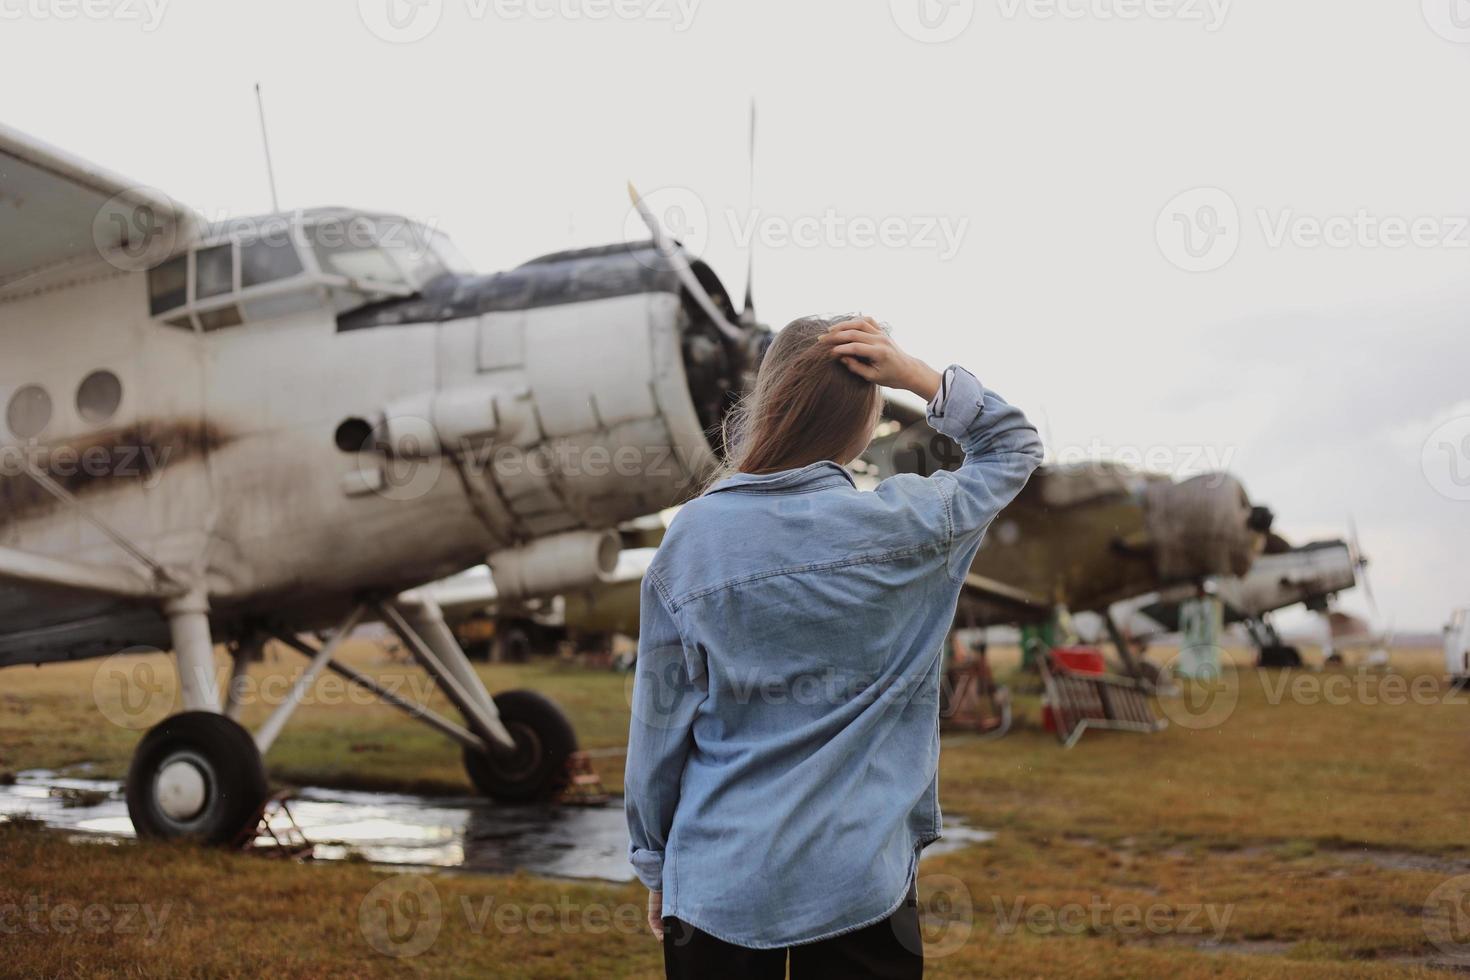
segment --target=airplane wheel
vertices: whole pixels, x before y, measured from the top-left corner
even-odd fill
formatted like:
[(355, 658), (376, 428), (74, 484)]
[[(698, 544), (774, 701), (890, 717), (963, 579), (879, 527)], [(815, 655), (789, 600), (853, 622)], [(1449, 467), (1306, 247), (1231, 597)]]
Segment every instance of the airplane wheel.
[(506, 754), (478, 752), (467, 748), (464, 755), (467, 772), (479, 793), (502, 803), (522, 803), (548, 801), (556, 797), (568, 783), (567, 763), (570, 756), (577, 751), (577, 741), (572, 725), (560, 709), (543, 695), (527, 690), (516, 690), (495, 695), (494, 700), (502, 721), (516, 743), (516, 752)]
[(1303, 663), (1299, 650), (1295, 646), (1279, 645), (1273, 645), (1260, 648), (1257, 666), (1263, 668), (1300, 668)]
[(129, 815), (139, 838), (186, 839), (213, 846), (239, 846), (254, 827), (270, 794), (261, 756), (250, 734), (234, 721), (214, 712), (194, 711), (171, 716), (148, 731), (134, 753), (126, 782), (126, 798)]

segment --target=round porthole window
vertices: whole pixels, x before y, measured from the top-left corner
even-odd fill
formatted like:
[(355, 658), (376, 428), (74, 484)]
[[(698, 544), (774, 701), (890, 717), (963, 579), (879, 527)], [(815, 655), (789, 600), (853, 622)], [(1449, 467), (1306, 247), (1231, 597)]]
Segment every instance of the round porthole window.
[(17, 437), (27, 439), (37, 436), (44, 430), (51, 420), (53, 408), (50, 396), (43, 388), (37, 385), (26, 385), (14, 393), (8, 405), (6, 419), (9, 430)]
[(122, 385), (117, 376), (108, 370), (98, 370), (87, 376), (78, 389), (76, 402), (79, 415), (90, 424), (99, 425), (109, 421), (119, 408), (122, 397)]

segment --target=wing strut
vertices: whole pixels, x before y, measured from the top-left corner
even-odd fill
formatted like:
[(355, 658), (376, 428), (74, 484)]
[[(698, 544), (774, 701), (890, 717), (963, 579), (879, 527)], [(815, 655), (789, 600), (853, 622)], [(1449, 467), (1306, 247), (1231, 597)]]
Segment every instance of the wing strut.
[(187, 589), (160, 564), (127, 537), (89, 510), (69, 491), (58, 483), (28, 459), (23, 461), (26, 471), (37, 484), (64, 504), (72, 508), (124, 551), (152, 572), (155, 582), (169, 594), (182, 593)]

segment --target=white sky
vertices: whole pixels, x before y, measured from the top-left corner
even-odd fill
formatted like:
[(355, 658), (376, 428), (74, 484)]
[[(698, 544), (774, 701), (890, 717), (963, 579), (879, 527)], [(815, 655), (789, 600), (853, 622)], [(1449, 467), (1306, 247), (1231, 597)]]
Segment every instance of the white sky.
[[(747, 99), (760, 102), (757, 205), (766, 232), (780, 233), (832, 214), (838, 225), (812, 245), (769, 239), (756, 249), (757, 306), (774, 326), (806, 312), (862, 309), (890, 322), (900, 340), (936, 365), (958, 360), (1047, 425), (1053, 450), (1074, 455), (1098, 449), (1228, 464), (1292, 539), (1340, 533), (1356, 514), (1385, 616), (1401, 629), (1437, 629), (1453, 606), (1470, 603), (1470, 500), (1452, 476), (1470, 477), (1470, 310), (1470, 132), (1463, 115), (1470, 51), (1437, 1), (1384, 3), (1145, 0), (617, 0), (649, 16), (593, 18), (571, 0), (442, 0), (319, 3), (90, 0), (104, 16), (87, 16), (61, 0), (0, 0), (0, 76), (5, 122), (169, 192), (212, 217), (269, 210), (251, 82), (263, 84), (283, 206), (343, 204), (404, 212), (446, 230), (481, 270), (504, 268), (549, 250), (621, 240), (629, 209), (622, 184), (631, 177), (656, 202), (680, 204), (695, 241), (735, 295), (744, 291)], [(1171, 198), (1198, 186), (1222, 189), (1239, 214), (1221, 216), (1235, 255), (1213, 272), (1184, 272), (1167, 258), (1155, 226)], [(1390, 249), (1358, 231), (1341, 247), (1272, 241), (1276, 228), (1362, 211), (1375, 220), (1428, 218), (1423, 243)], [(390, 43), (373, 34), (390, 3), (436, 27), (415, 43)], [(941, 32), (969, 25), (947, 43), (925, 43), (905, 33), (921, 1)], [(868, 245), (857, 222), (896, 219), (903, 243)], [(932, 220), (963, 232), (952, 255), (925, 234)], [(1426, 438), (1445, 420), (1459, 420), (1430, 446), (1432, 480), (1420, 464)]]

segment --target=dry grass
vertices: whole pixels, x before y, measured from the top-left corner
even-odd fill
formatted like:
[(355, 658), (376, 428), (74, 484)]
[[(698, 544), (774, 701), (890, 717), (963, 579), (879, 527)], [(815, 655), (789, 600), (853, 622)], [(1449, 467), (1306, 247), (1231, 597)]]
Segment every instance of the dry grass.
[[(1322, 977), (1427, 975), (1437, 951), (1425, 933), (1424, 905), (1436, 885), (1470, 870), (1462, 827), (1470, 789), (1458, 775), (1470, 726), (1470, 704), (1440, 688), (1432, 656), (1400, 660), (1401, 682), (1340, 672), (1287, 675), (1234, 672), (1236, 704), (1221, 725), (1195, 730), (1176, 724), (1158, 736), (1092, 733), (1066, 753), (1034, 725), (1034, 700), (1022, 697), (1018, 731), (996, 743), (956, 735), (946, 740), (941, 773), (945, 809), (999, 832), (997, 843), (927, 860), (920, 889), (929, 917), (930, 975), (941, 977)], [(451, 875), (432, 878), (437, 916), (405, 882), (361, 865), (303, 866), (161, 845), (83, 846), (33, 828), (0, 830), (0, 927), (23, 925), (5, 936), (2, 973), (31, 976), (647, 976), (659, 973), (658, 949), (639, 927), (641, 896), (636, 887)], [(452, 790), (467, 789), (454, 746), (390, 709), (350, 699), (325, 689), (294, 718), (270, 756), (274, 776), (315, 783)], [(0, 770), (96, 763), (98, 772), (121, 774), (138, 732), (102, 721), (92, 695), (100, 663), (0, 670)], [(484, 669), (492, 690), (531, 685), (556, 697), (574, 718), (585, 746), (622, 745), (627, 714), (624, 676), (541, 665)], [(400, 939), (437, 921), (435, 940), (419, 955), (398, 958), (375, 950), (358, 917), (385, 898), (399, 913)], [(39, 933), (26, 926), (27, 904), (112, 911), (112, 926), (64, 929), (43, 917)], [(357, 643), (348, 657), (377, 676), (409, 686), (417, 671), (394, 663), (369, 644)], [(146, 920), (133, 931), (119, 929), (116, 910), (139, 902), (165, 918), (151, 943)], [(299, 659), (283, 654), (252, 672), (258, 682), (297, 670)], [(601, 758), (598, 766), (611, 787), (620, 784), (621, 759)], [(105, 676), (99, 688), (108, 716), (120, 710)], [(269, 711), (259, 703), (246, 714), (252, 723)], [(160, 660), (156, 676), (166, 688), (172, 681)]]

